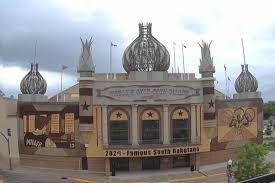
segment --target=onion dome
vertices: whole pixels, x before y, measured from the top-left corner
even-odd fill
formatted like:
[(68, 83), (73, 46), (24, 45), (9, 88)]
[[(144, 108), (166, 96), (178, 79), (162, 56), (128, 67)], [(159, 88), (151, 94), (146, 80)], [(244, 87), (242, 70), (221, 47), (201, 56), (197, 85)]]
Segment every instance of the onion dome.
[(244, 64), (246, 65), (241, 65), (242, 69), (242, 71), (240, 75), (238, 77), (235, 82), (235, 90), (238, 92), (236, 93), (249, 92), (256, 92), (256, 91), (258, 87), (258, 83), (256, 78), (249, 72), (248, 68), (248, 64)]
[(170, 63), (170, 56), (168, 51), (165, 46), (161, 43), (154, 37), (152, 35), (151, 30), (152, 24), (148, 23), (144, 26), (141, 22), (139, 25), (139, 36), (128, 46), (124, 52), (123, 57), (123, 66), (126, 72), (128, 73), (131, 71), (166, 71), (169, 69)]
[(47, 84), (46, 81), (39, 72), (38, 70), (38, 66), (37, 62), (36, 64), (31, 63), (31, 69), (28, 73), (22, 80), (20, 84), (20, 89), (23, 95), (24, 94), (45, 94), (47, 88)]

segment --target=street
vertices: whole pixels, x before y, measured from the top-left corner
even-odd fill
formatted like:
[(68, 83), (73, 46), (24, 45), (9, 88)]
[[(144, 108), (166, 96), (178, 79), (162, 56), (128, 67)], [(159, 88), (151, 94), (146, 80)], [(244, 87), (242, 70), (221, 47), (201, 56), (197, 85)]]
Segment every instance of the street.
[(28, 173), (24, 172), (17, 172), (5, 170), (0, 170), (0, 175), (2, 175), (2, 180), (3, 178), (4, 183), (63, 183), (61, 182), (68, 183), (77, 183), (78, 181), (69, 180), (67, 177), (60, 177), (57, 175), (53, 174), (41, 173), (37, 173), (36, 171), (35, 175), (33, 172)]
[(1, 183), (1, 178), (6, 183), (63, 183), (61, 182), (68, 183), (75, 183), (84, 182), (88, 183), (105, 182), (129, 183), (155, 182), (169, 182), (173, 183), (174, 182), (178, 183), (183, 182), (197, 183), (200, 182), (210, 183), (216, 182), (218, 183), (225, 182), (226, 178), (224, 173), (213, 173), (206, 176), (202, 174), (198, 174), (192, 177), (190, 172), (190, 177), (186, 176), (182, 177), (177, 176), (177, 178), (169, 176), (162, 175), (157, 177), (144, 178), (143, 180), (127, 180), (119, 179), (115, 177), (111, 177), (107, 180), (99, 179), (96, 180), (91, 177), (87, 178), (82, 176), (81, 177), (75, 176), (69, 177), (71, 176), (62, 176), (62, 174), (56, 173), (50, 173), (46, 171), (42, 172), (32, 171), (28, 172), (24, 171), (18, 171), (0, 170), (0, 175), (3, 177), (0, 177), (0, 183)]

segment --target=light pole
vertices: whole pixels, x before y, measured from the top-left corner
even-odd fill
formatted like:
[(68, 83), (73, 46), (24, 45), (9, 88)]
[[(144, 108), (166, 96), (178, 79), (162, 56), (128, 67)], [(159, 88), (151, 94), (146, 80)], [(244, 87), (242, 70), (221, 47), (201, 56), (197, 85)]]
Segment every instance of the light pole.
[(8, 135), (9, 136), (7, 136), (1, 132), (0, 133), (5, 139), (7, 141), (8, 147), (9, 161), (9, 170), (12, 170), (11, 156), (10, 151), (10, 143), (9, 138), (11, 135), (10, 129), (7, 129)]

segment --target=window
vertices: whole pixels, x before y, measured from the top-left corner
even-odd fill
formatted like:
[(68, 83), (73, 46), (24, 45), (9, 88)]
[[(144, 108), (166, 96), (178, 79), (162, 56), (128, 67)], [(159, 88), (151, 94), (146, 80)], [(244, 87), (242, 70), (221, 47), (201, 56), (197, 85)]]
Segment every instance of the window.
[(127, 145), (128, 143), (128, 118), (125, 112), (121, 110), (117, 110), (113, 112), (112, 111), (110, 118), (110, 144), (113, 145)]
[(146, 110), (142, 115), (142, 143), (145, 144), (157, 144), (159, 143), (160, 135), (160, 123), (159, 116), (157, 112), (153, 110)]
[(189, 116), (187, 112), (184, 108), (182, 108), (174, 111), (172, 116), (172, 120), (173, 138), (173, 143), (182, 143), (189, 142), (190, 140), (190, 120)]

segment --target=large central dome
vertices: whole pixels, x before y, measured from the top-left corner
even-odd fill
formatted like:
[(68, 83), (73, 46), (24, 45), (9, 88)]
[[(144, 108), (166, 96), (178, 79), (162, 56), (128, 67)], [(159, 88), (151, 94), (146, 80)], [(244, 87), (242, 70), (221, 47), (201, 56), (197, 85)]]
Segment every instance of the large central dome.
[(126, 72), (135, 71), (167, 71), (170, 65), (170, 57), (169, 53), (163, 44), (160, 43), (157, 39), (153, 37), (151, 32), (152, 24), (148, 23), (144, 26), (141, 22), (139, 25), (139, 36), (128, 46), (124, 52), (123, 59), (123, 66), (126, 71)]

